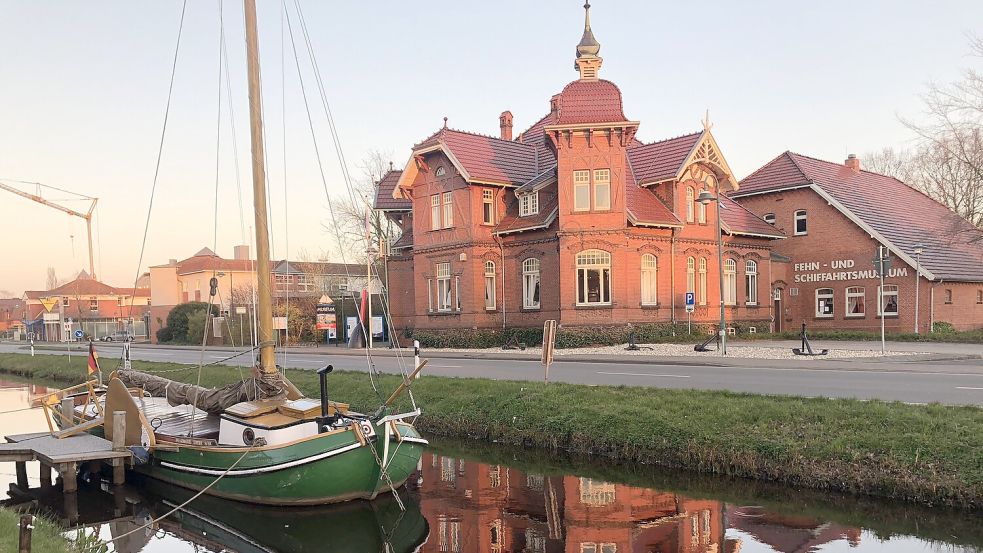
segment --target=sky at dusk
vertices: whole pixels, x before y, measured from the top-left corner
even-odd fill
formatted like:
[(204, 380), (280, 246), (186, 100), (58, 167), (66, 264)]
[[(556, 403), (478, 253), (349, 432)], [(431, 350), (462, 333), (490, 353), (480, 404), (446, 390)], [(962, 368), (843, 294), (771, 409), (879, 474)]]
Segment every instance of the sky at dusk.
[[(247, 242), (252, 217), (242, 7), (239, 1), (226, 0), (223, 6), (235, 135), (230, 127), (228, 92), (223, 87), (219, 130), (219, 0), (189, 0), (145, 257), (138, 268), (182, 3), (175, 0), (96, 2), (2, 0), (0, 12), (0, 178), (39, 182), (100, 198), (96, 219), (96, 269), (101, 281), (127, 287), (148, 266), (188, 257), (206, 245), (231, 258), (233, 245)], [(739, 179), (787, 149), (838, 162), (847, 155), (910, 145), (912, 138), (897, 116), (919, 116), (919, 96), (929, 82), (949, 82), (978, 61), (969, 57), (967, 33), (983, 34), (983, 1), (687, 2), (596, 0), (590, 14), (604, 62), (600, 75), (622, 88), (626, 116), (641, 123), (639, 138), (645, 142), (697, 131), (708, 108), (717, 140)], [(547, 112), (549, 97), (575, 78), (574, 49), (584, 26), (580, 0), (410, 1), (334, 2), (300, 0), (351, 173), (371, 149), (390, 153), (397, 168), (405, 164), (411, 146), (439, 128), (445, 115), (453, 128), (497, 135), (499, 112), (512, 110), (516, 135)], [(318, 256), (335, 243), (290, 44), (278, 1), (258, 0), (274, 257)], [(0, 190), (0, 296), (43, 287), (49, 265), (64, 279), (88, 266), (84, 222)], [(314, 122), (329, 192), (340, 198), (346, 191), (323, 113), (314, 110)], [(302, 59), (307, 96), (317, 98), (306, 59)], [(233, 145), (238, 150), (242, 208), (239, 201)], [(218, 183), (217, 240), (215, 210), (216, 179)]]

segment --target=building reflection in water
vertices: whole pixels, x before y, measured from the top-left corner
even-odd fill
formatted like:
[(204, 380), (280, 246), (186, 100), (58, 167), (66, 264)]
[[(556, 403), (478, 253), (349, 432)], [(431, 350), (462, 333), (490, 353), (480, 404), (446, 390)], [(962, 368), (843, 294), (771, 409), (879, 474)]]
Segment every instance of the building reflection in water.
[(854, 545), (861, 531), (810, 519), (778, 516), (758, 508), (729, 506), (721, 501), (691, 499), (674, 493), (610, 483), (590, 478), (571, 476), (545, 476), (499, 465), (490, 465), (427, 453), (422, 462), (421, 509), (430, 523), (431, 535), (421, 551), (437, 553), (499, 553), (510, 552), (557, 553), (735, 553), (741, 550), (742, 538), (726, 538), (728, 524), (773, 550), (787, 552), (810, 551), (821, 543), (846, 538)]

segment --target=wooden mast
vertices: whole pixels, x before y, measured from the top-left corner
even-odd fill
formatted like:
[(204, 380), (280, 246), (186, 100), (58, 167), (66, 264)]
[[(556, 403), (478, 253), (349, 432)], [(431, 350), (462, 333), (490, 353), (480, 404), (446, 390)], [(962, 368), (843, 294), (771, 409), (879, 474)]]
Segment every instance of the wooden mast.
[(247, 57), (252, 168), (256, 239), (257, 271), (257, 337), (260, 350), (260, 369), (264, 375), (276, 374), (273, 334), (270, 253), (268, 230), (266, 194), (266, 181), (262, 113), (262, 102), (255, 0), (244, 0), (246, 48)]

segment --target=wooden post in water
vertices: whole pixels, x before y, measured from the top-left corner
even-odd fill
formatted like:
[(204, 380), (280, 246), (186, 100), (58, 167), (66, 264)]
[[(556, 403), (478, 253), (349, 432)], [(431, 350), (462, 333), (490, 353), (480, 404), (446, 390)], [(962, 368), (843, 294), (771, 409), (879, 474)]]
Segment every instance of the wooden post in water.
[[(112, 445), (114, 451), (124, 451), (126, 448), (125, 440), (126, 436), (126, 411), (113, 411), (113, 434)], [(112, 459), (113, 477), (112, 481), (114, 485), (122, 485), (125, 481), (125, 469), (124, 460), (119, 458)]]
[(260, 351), (260, 368), (263, 373), (269, 375), (276, 373), (273, 331), (270, 257), (270, 251), (267, 214), (265, 165), (262, 114), (262, 101), (255, 0), (244, 0), (245, 24), (251, 145), (254, 210), (257, 257), (257, 340)]
[(66, 428), (72, 427), (74, 424), (74, 409), (75, 403), (73, 397), (64, 397), (61, 402), (61, 414)]
[(29, 514), (21, 515), (19, 529), (19, 553), (31, 553), (31, 549), (32, 535), (34, 516)]

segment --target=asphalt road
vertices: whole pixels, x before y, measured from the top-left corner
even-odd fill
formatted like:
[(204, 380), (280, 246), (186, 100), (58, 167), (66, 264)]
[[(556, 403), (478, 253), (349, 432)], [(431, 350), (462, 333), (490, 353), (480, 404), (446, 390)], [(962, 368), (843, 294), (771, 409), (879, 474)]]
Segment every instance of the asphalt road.
[[(983, 406), (983, 359), (956, 359), (932, 361), (798, 361), (747, 361), (739, 365), (723, 366), (713, 364), (713, 360), (691, 363), (675, 359), (670, 362), (591, 362), (579, 360), (564, 360), (558, 356), (550, 371), (550, 380), (592, 385), (623, 385), (686, 389), (716, 389), (755, 393), (823, 397), (894, 400), (913, 403), (941, 403)], [(435, 357), (430, 360), (423, 373), (444, 376), (539, 381), (544, 376), (538, 359), (458, 359)], [(288, 368), (313, 370), (331, 362), (338, 369), (365, 370), (366, 364), (365, 353), (311, 353), (289, 352), (284, 365)], [(196, 350), (152, 348), (133, 345), (132, 359), (191, 364), (198, 363), (200, 353)], [(382, 372), (399, 373), (399, 360), (389, 355), (374, 356), (376, 367)], [(214, 362), (232, 354), (231, 350), (209, 349), (204, 354), (205, 363)], [(106, 360), (117, 356), (118, 346), (100, 345), (101, 357)], [(0, 344), (0, 352), (26, 352), (19, 344)], [(38, 350), (38, 354), (68, 354), (65, 350)], [(248, 363), (248, 355), (238, 358)], [(76, 347), (74, 354), (85, 355)], [(283, 357), (278, 355), (278, 362), (283, 363)]]

